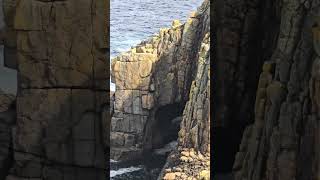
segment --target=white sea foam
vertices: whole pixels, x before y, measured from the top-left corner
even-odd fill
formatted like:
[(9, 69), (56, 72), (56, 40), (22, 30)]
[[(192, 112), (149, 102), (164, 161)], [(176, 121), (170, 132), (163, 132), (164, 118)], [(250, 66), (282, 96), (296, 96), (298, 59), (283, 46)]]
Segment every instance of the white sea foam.
[(131, 167), (127, 168), (123, 168), (116, 170), (111, 170), (110, 173), (110, 177), (114, 177), (119, 175), (132, 172), (140, 170), (142, 168), (136, 167)]
[(111, 163), (115, 163), (118, 162), (118, 161), (111, 159), (110, 160)]
[(157, 149), (154, 150), (155, 153), (160, 155), (164, 155), (169, 152), (170, 152), (175, 148), (176, 148), (178, 143), (177, 141), (173, 141), (169, 143), (164, 146), (163, 148)]

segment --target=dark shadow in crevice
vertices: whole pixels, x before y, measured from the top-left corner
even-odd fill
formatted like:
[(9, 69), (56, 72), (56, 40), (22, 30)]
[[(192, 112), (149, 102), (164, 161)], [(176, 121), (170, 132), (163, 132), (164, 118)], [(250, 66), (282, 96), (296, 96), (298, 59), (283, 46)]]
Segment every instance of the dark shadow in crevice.
[[(277, 2), (265, 1), (257, 2), (256, 8), (250, 10), (258, 13), (250, 18), (249, 14), (245, 16), (249, 17), (249, 20), (245, 18), (238, 22), (243, 24), (237, 28), (240, 29), (234, 30), (235, 23), (228, 24), (224, 23), (239, 20), (228, 16), (229, 1), (218, 0), (214, 19), (216, 20), (213, 32), (214, 42), (218, 42), (213, 51), (214, 58), (213, 65), (215, 78), (213, 78), (213, 106), (214, 124), (212, 129), (213, 161), (213, 170), (214, 174), (231, 174), (236, 155), (239, 150), (244, 130), (254, 122), (254, 111), (256, 94), (260, 76), (264, 62), (271, 59), (277, 43), (280, 22), (278, 16)], [(233, 38), (221, 32), (233, 32), (230, 34), (236, 34), (236, 41), (232, 41), (229, 45), (224, 37)], [(242, 52), (228, 59), (229, 55), (227, 50), (233, 50), (236, 46), (237, 50)], [(245, 3), (243, 8), (249, 8)]]
[(231, 172), (233, 167), (234, 162), (236, 153), (238, 152), (240, 143), (241, 143), (242, 135), (244, 127), (242, 126), (233, 126), (231, 127), (226, 127), (228, 128), (223, 127), (213, 128), (212, 130), (212, 134), (214, 138), (213, 147), (213, 160), (216, 165), (214, 168), (214, 173), (217, 174), (227, 174)]
[(173, 141), (176, 141), (178, 137), (178, 132), (180, 129), (181, 116), (182, 116), (184, 106), (183, 105), (178, 103), (173, 103), (175, 104), (171, 104), (163, 106), (159, 108), (158, 109), (155, 114), (155, 124), (153, 127), (154, 136), (152, 138), (152, 145), (153, 149), (157, 149), (162, 147), (167, 144)]

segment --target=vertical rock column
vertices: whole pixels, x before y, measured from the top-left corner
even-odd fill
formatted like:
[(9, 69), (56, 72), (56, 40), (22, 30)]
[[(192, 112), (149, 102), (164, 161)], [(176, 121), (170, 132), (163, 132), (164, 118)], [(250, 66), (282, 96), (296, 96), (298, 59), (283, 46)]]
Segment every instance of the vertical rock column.
[(109, 103), (108, 84), (108, 64), (106, 52), (107, 46), (107, 30), (108, 0), (77, 0), (55, 1), (21, 0), (16, 3), (13, 25), (16, 36), (16, 46), (18, 78), (17, 111), (17, 123), (13, 132), (14, 164), (7, 180), (31, 178), (36, 179), (59, 180), (66, 179), (71, 180), (106, 179), (106, 168), (103, 135), (102, 118), (108, 118), (106, 108)]
[(319, 123), (319, 62), (319, 21), (319, 1), (308, 1), (304, 2), (296, 0), (275, 2), (275, 8), (281, 7), (278, 16), (280, 20), (279, 34), (277, 38), (277, 43), (270, 59), (264, 63), (261, 74), (256, 95), (255, 112), (255, 123), (247, 127), (234, 163), (234, 174), (236, 180), (240, 180), (244, 179), (251, 180), (261, 179), (284, 180), (303, 179), (320, 180), (319, 137), (320, 128)]
[(210, 37), (210, 33), (207, 33), (205, 37), (202, 41), (202, 45), (199, 54), (197, 73), (196, 77), (192, 84), (189, 97), (189, 100), (186, 104), (183, 115), (183, 119), (181, 125), (181, 129), (179, 132), (179, 145), (184, 148), (193, 148), (198, 151), (202, 153), (210, 153)]

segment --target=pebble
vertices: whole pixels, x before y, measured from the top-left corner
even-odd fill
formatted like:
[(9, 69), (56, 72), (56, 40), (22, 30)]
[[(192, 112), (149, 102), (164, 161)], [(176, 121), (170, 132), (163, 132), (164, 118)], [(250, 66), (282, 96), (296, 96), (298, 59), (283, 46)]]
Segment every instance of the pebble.
[(194, 151), (190, 151), (189, 155), (193, 158), (196, 158), (196, 155)]
[(177, 170), (175, 171), (182, 172), (182, 169), (179, 167), (178, 167), (174, 169)]
[(206, 164), (208, 166), (210, 166), (210, 161), (207, 161)]
[(210, 171), (208, 170), (202, 170), (199, 175), (200, 177), (200, 179), (206, 180), (210, 180)]
[(204, 160), (204, 156), (199, 152), (198, 153), (198, 159), (200, 160)]
[[(165, 169), (166, 174), (165, 177), (168, 178), (172, 178), (182, 180), (209, 180), (210, 178), (210, 168), (209, 170), (210, 162), (210, 156), (207, 156), (207, 154), (203, 154), (199, 151), (194, 151), (194, 149), (180, 148), (178, 149), (183, 149), (177, 152), (178, 153), (180, 152), (181, 156), (178, 155), (180, 154), (176, 154), (176, 156), (175, 160), (180, 159), (180, 164), (174, 167), (168, 168), (170, 169)], [(169, 180), (171, 179), (166, 179)]]
[(181, 178), (186, 179), (188, 176), (186, 174), (182, 174), (181, 177)]
[(187, 151), (183, 151), (182, 150), (181, 155), (188, 157), (190, 156), (190, 153)]
[(166, 180), (174, 180), (175, 178), (175, 173), (167, 173), (164, 177), (163, 179)]
[(181, 159), (179, 160), (186, 162), (188, 162), (188, 158), (184, 156), (183, 156), (179, 158)]
[(183, 151), (188, 151), (188, 148), (182, 148)]
[(187, 180), (198, 180), (196, 178), (192, 177), (188, 177)]

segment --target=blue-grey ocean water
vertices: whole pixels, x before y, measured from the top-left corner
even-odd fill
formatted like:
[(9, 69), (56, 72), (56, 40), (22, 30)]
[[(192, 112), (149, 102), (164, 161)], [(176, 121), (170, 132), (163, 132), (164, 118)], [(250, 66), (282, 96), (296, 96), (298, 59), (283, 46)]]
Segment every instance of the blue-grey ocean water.
[(17, 88), (17, 74), (16, 70), (11, 69), (4, 67), (3, 62), (4, 64), (3, 53), (3, 46), (0, 46), (0, 90), (4, 91), (4, 92), (12, 94), (16, 94)]
[[(203, 0), (111, 0), (110, 29), (110, 34), (111, 58), (117, 55), (121, 52), (129, 50), (131, 46), (133, 46), (146, 39), (159, 31), (160, 28), (169, 27), (174, 19), (178, 19), (182, 22), (185, 21), (192, 11), (196, 10), (201, 4)], [(110, 90), (115, 90), (114, 85), (112, 85)]]
[[(0, 46), (0, 89), (5, 92), (8, 93), (12, 94), (16, 94), (17, 88), (17, 75), (16, 71), (8, 68), (5, 68), (3, 65), (4, 61), (3, 56), (3, 46)], [(3, 18), (4, 20), (3, 8), (0, 8), (0, 29), (4, 28), (5, 24)], [(3, 1), (0, 1), (0, 7), (2, 7), (2, 5)]]
[[(127, 51), (133, 46), (153, 35), (159, 32), (159, 28), (170, 27), (173, 20), (178, 19), (182, 22), (186, 21), (191, 12), (196, 10), (204, 0), (111, 0), (110, 33), (111, 59), (119, 54), (119, 53)], [(153, 174), (157, 175), (161, 169), (161, 167), (157, 167), (146, 171), (147, 165), (143, 164), (123, 164), (112, 161), (110, 174), (112, 180), (134, 180), (155, 179), (155, 177), (146, 177), (147, 174)], [(166, 158), (156, 157), (149, 161), (164, 161)], [(114, 84), (111, 83), (111, 90), (115, 90)], [(162, 163), (158, 162), (154, 162), (155, 166)], [(156, 173), (152, 173), (153, 170)]]

